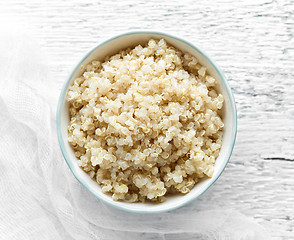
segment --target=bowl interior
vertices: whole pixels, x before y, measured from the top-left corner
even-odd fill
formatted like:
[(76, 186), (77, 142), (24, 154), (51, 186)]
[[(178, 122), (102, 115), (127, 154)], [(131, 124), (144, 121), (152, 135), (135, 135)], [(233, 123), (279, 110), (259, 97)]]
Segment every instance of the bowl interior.
[[(119, 36), (103, 43), (90, 52), (78, 65), (65, 85), (60, 97), (57, 118), (57, 125), (60, 145), (64, 156), (71, 170), (77, 179), (93, 194), (100, 199), (114, 206), (131, 211), (140, 212), (158, 212), (173, 209), (186, 203), (200, 195), (212, 185), (222, 172), (228, 161), (232, 151), (235, 139), (236, 129), (236, 113), (234, 100), (230, 89), (224, 76), (211, 60), (200, 50), (188, 43), (168, 35), (154, 32), (138, 32)], [(208, 71), (218, 82), (218, 91), (222, 93), (225, 99), (225, 104), (221, 114), (225, 125), (224, 130), (223, 144), (219, 156), (216, 161), (213, 177), (205, 179), (199, 183), (187, 195), (175, 195), (169, 196), (165, 202), (159, 204), (149, 203), (126, 203), (113, 201), (111, 197), (102, 193), (100, 186), (87, 175), (83, 170), (78, 167), (76, 158), (72, 149), (67, 141), (68, 135), (67, 128), (69, 121), (68, 103), (65, 101), (65, 97), (67, 89), (74, 79), (78, 77), (82, 74), (81, 65), (86, 65), (95, 59), (102, 61), (106, 56), (110, 56), (117, 53), (122, 49), (129, 47), (133, 47), (139, 44), (144, 44), (152, 38), (157, 39), (163, 38), (170, 44), (184, 52), (189, 52), (197, 58), (201, 64), (207, 67)]]

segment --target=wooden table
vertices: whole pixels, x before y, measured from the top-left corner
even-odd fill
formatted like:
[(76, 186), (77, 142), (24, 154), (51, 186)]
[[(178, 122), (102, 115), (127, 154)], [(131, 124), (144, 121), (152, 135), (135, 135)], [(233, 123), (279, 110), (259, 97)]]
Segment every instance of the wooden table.
[(205, 207), (209, 204), (221, 207), (233, 207), (246, 215), (254, 217), (256, 221), (268, 228), (274, 239), (294, 239), (294, 42), (294, 0), (279, 1), (260, 0), (248, 1), (243, 0), (201, 1), (156, 0), (142, 1), (120, 0), (104, 1), (85, 0), (64, 1), (56, 0), (40, 1), (18, 1), (0, 2), (0, 13), (16, 16), (29, 25), (28, 31), (32, 33), (48, 51), (49, 66), (55, 77), (54, 85), (60, 90), (63, 82), (74, 65), (93, 47), (102, 40), (126, 30), (145, 28), (153, 28), (184, 37), (206, 50), (219, 65), (227, 76), (235, 97), (238, 111), (238, 131), (236, 143), (232, 157), (224, 173), (213, 187), (197, 200), (197, 205)]

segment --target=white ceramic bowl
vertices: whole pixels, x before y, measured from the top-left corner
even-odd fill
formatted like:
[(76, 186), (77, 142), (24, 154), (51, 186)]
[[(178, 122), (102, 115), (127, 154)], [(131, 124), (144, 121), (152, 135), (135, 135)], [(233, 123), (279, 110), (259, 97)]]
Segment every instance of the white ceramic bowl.
[[(203, 193), (216, 181), (223, 171), (231, 155), (235, 141), (237, 125), (236, 110), (234, 99), (226, 78), (220, 69), (205, 52), (194, 45), (180, 38), (159, 32), (149, 31), (137, 31), (135, 32), (129, 32), (112, 38), (100, 44), (86, 55), (74, 69), (64, 86), (61, 93), (58, 105), (57, 114), (57, 128), (59, 143), (64, 157), (70, 169), (79, 182), (95, 196), (99, 199), (115, 207), (133, 212), (148, 213), (161, 212), (171, 210), (179, 207), (195, 199)], [(65, 100), (65, 96), (68, 88), (74, 79), (82, 74), (80, 66), (86, 65), (95, 59), (102, 60), (108, 55), (112, 55), (119, 52), (119, 50), (145, 43), (151, 38), (156, 39), (164, 38), (170, 44), (184, 52), (188, 52), (197, 57), (200, 63), (207, 68), (209, 73), (218, 81), (218, 91), (222, 93), (225, 99), (225, 104), (221, 113), (224, 123), (224, 134), (222, 147), (219, 156), (216, 161), (213, 177), (206, 179), (195, 185), (191, 192), (185, 195), (178, 195), (167, 197), (166, 201), (162, 203), (130, 203), (113, 201), (111, 197), (102, 193), (100, 186), (85, 173), (78, 165), (74, 153), (67, 140), (68, 136), (67, 128), (69, 121), (69, 117), (68, 104)]]

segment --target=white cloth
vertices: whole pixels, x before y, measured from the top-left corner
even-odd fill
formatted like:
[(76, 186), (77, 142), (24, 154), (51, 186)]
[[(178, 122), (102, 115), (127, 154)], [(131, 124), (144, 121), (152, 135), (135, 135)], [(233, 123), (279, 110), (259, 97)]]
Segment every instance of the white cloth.
[(0, 61), (0, 79), (1, 83), (0, 92), (0, 150), (0, 239), (21, 239), (26, 240), (43, 239), (171, 239), (199, 239), (266, 240), (270, 239), (267, 232), (250, 218), (243, 215), (232, 209), (201, 210), (191, 204), (183, 208), (162, 214), (140, 214), (130, 213), (115, 209), (101, 202), (84, 189), (73, 176), (67, 166), (61, 154), (57, 140), (55, 126), (55, 112), (57, 99), (59, 95), (58, 90), (54, 89), (44, 57), (44, 50), (39, 48), (30, 36), (26, 35), (19, 26), (1, 28)]

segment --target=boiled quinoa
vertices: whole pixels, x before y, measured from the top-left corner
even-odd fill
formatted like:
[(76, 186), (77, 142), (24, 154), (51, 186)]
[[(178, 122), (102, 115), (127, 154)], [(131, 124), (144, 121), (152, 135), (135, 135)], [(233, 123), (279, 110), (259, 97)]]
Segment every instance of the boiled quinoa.
[(67, 100), (70, 104), (70, 122), (68, 128), (68, 140), (74, 151), (80, 167), (99, 183), (104, 193), (111, 194), (113, 199), (131, 202), (143, 201), (165, 201), (165, 194), (178, 192), (184, 194), (188, 193), (201, 178), (212, 176), (215, 161), (219, 154), (222, 142), (222, 129), (224, 125), (218, 111), (223, 107), (224, 98), (214, 88), (217, 83), (215, 79), (207, 73), (206, 68), (200, 65), (195, 57), (188, 53), (184, 53), (167, 44), (165, 40), (151, 40), (144, 46), (139, 45), (134, 48), (123, 50), (117, 54), (106, 58), (104, 62), (94, 61), (84, 67), (82, 76), (74, 80), (67, 93)]

